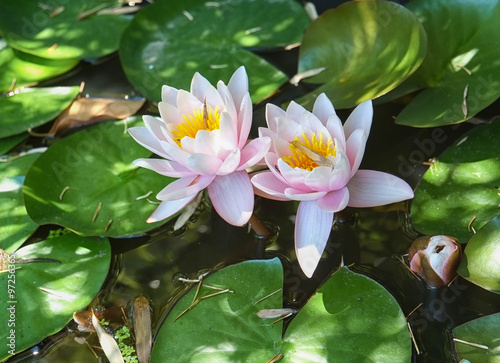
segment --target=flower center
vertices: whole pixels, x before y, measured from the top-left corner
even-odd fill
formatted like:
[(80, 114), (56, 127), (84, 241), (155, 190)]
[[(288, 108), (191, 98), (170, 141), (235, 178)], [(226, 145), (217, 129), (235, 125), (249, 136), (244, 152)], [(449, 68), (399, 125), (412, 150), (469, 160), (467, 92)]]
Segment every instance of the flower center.
[(204, 106), (193, 111), (193, 114), (186, 114), (182, 115), (182, 120), (175, 128), (172, 132), (173, 139), (175, 140), (180, 147), (182, 138), (187, 136), (188, 137), (194, 138), (199, 130), (205, 130), (212, 131), (220, 128), (220, 118), (221, 114), (219, 111), (219, 107), (213, 108), (205, 104)]
[(291, 141), (289, 148), (293, 154), (282, 158), (287, 164), (294, 168), (298, 167), (305, 170), (312, 171), (315, 167), (322, 166), (327, 166), (333, 168), (333, 164), (331, 160), (328, 159), (328, 156), (336, 156), (336, 147), (331, 137), (327, 138), (326, 143), (323, 140), (323, 134), (319, 132), (319, 137), (314, 134), (312, 136), (309, 140), (303, 132), (301, 142), (298, 137)]

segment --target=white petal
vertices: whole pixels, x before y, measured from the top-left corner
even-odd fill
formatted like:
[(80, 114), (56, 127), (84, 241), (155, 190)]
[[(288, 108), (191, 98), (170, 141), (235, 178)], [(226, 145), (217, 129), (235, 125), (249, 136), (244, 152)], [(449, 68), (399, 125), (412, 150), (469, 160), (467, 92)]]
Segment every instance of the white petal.
[(237, 132), (238, 132), (236, 123), (226, 111), (221, 114), (220, 125), (220, 137), (219, 142), (221, 147), (228, 150), (231, 150), (238, 147), (238, 139)]
[(210, 86), (210, 82), (207, 79), (197, 72), (196, 72), (192, 79), (191, 85), (190, 89), (192, 94), (199, 100), (203, 102), (203, 101), (205, 97), (205, 92), (207, 87)]
[(191, 176), (195, 175), (192, 171), (181, 164), (176, 162), (163, 159), (143, 158), (133, 160), (133, 164), (137, 166), (152, 170), (162, 175), (177, 178)]
[(292, 188), (286, 188), (284, 191), (286, 197), (287, 197), (292, 200), (303, 201), (312, 201), (317, 200), (325, 196), (326, 192), (322, 191), (316, 192), (315, 191), (307, 192), (300, 190), (299, 190)]
[(288, 186), (279, 179), (271, 172), (266, 171), (254, 175), (251, 179), (252, 184), (254, 185), (256, 189), (255, 193), (258, 195), (268, 199), (279, 200), (283, 201), (287, 201), (290, 199), (285, 196), (284, 191)]
[(222, 164), (222, 160), (214, 156), (200, 153), (192, 154), (185, 159), (185, 163), (186, 167), (198, 174), (203, 175), (207, 175), (215, 176)]
[(149, 130), (145, 127), (139, 126), (141, 127), (132, 127), (127, 130), (132, 138), (138, 143), (142, 146), (154, 153), (165, 158), (170, 158), (169, 154), (163, 149), (159, 140), (151, 134)]
[(250, 131), (252, 122), (253, 108), (252, 102), (249, 94), (247, 93), (243, 98), (240, 108), (238, 112), (238, 121), (239, 131), (238, 135), (239, 139), (238, 147), (241, 148), (244, 146), (247, 141)]
[(160, 221), (165, 219), (173, 215), (179, 211), (192, 201), (196, 197), (197, 193), (194, 194), (181, 199), (169, 201), (163, 201), (151, 215), (147, 220), (147, 223), (152, 223)]
[(241, 151), (241, 158), (240, 165), (238, 168), (239, 170), (243, 170), (255, 165), (261, 161), (270, 149), (271, 143), (271, 139), (267, 137), (261, 137), (251, 140)]
[(157, 194), (157, 199), (163, 201), (172, 201), (187, 198), (185, 197), (196, 195), (200, 191), (207, 187), (211, 183), (215, 176), (195, 176), (193, 177), (187, 177), (179, 179), (174, 181), (168, 185)]
[(346, 145), (346, 141), (343, 127), (342, 123), (340, 119), (337, 115), (331, 115), (328, 120), (326, 126), (330, 136), (337, 142), (336, 147), (345, 150)]
[[(179, 90), (178, 95), (177, 106), (179, 110), (179, 115), (193, 115), (193, 111), (203, 108), (203, 98), (201, 101), (192, 94), (188, 92), (183, 90)], [(212, 86), (207, 86), (210, 87)]]
[(325, 247), (328, 240), (333, 222), (334, 213), (327, 212), (320, 208), (315, 201), (304, 201), (299, 204), (297, 212), (295, 230), (295, 249), (299, 264), (305, 275), (310, 278), (313, 274), (318, 264)]
[(246, 224), (253, 213), (254, 199), (253, 187), (250, 181), (248, 174), (244, 171), (238, 171), (227, 175), (221, 176), (217, 176), (214, 180), (208, 187), (208, 192), (214, 208), (221, 217), (227, 222), (232, 225), (241, 226)]
[(317, 98), (314, 104), (312, 113), (326, 126), (328, 120), (331, 116), (336, 114), (334, 107), (328, 97), (322, 92)]
[(346, 145), (346, 153), (350, 163), (351, 167), (351, 176), (353, 176), (358, 170), (364, 155), (366, 143), (368, 135), (364, 132), (366, 130), (358, 129), (351, 134), (347, 140)]
[(286, 117), (286, 112), (279, 107), (273, 104), (268, 103), (266, 106), (265, 114), (267, 122), (269, 129), (274, 130), (272, 131), (277, 132), (278, 128), (278, 120), (283, 117)]
[(241, 104), (246, 93), (248, 93), (249, 86), (248, 83), (248, 77), (244, 66), (240, 66), (234, 73), (228, 83), (228, 87), (232, 95), (234, 101), (238, 109)]
[(373, 113), (373, 108), (371, 100), (363, 102), (354, 109), (346, 121), (344, 125), (344, 130), (346, 139), (357, 129), (363, 129), (368, 137), (372, 123)]
[(413, 198), (413, 189), (403, 180), (390, 174), (382, 172), (370, 170), (359, 170), (350, 181), (347, 186), (350, 193), (350, 198), (348, 206), (355, 207), (371, 207), (389, 204)]
[(162, 102), (170, 103), (171, 104), (175, 105), (177, 102), (178, 89), (171, 87), (167, 85), (163, 85), (165, 86), (162, 86)]
[(217, 172), (217, 175), (226, 175), (235, 171), (238, 167), (240, 163), (241, 157), (241, 153), (240, 149), (236, 148), (234, 149), (233, 149), (229, 155), (228, 154)]
[(298, 121), (302, 116), (304, 113), (309, 112), (302, 106), (293, 101), (291, 101), (287, 108), (286, 113), (286, 117), (290, 119)]

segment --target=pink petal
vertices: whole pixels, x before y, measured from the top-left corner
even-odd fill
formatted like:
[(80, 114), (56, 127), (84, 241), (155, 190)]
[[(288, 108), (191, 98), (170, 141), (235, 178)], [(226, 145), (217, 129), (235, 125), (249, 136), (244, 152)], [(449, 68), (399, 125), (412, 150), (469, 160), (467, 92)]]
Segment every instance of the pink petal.
[(185, 198), (189, 196), (196, 195), (200, 191), (207, 187), (213, 180), (215, 176), (192, 176), (179, 179), (174, 181), (168, 185), (162, 190), (156, 196), (158, 200), (165, 201), (171, 201)]
[(382, 172), (370, 170), (359, 170), (349, 182), (347, 186), (350, 193), (350, 198), (348, 206), (355, 207), (371, 207), (384, 205), (405, 200), (412, 198), (414, 194), (412, 188), (403, 180), (390, 174)]
[(320, 260), (329, 237), (333, 222), (334, 213), (327, 212), (320, 208), (315, 201), (304, 201), (299, 204), (296, 217), (295, 228), (295, 249), (299, 264), (305, 275), (309, 278), (312, 276)]
[[(178, 95), (177, 107), (178, 107), (180, 115), (193, 115), (193, 111), (203, 108), (203, 98), (200, 100), (190, 93), (184, 90), (179, 90)], [(210, 85), (207, 87), (211, 87)]]
[(169, 154), (165, 152), (165, 151), (162, 147), (160, 142), (157, 138), (153, 136), (147, 128), (140, 126), (142, 127), (133, 127), (128, 129), (130, 136), (138, 143), (142, 146), (154, 153), (165, 158), (169, 158)]
[(217, 176), (208, 187), (208, 192), (214, 208), (221, 217), (227, 222), (232, 225), (239, 226), (245, 225), (253, 213), (254, 201), (254, 197), (253, 188), (248, 175), (245, 171), (238, 171), (236, 172), (222, 176)]
[(255, 194), (256, 194), (265, 198), (276, 200), (287, 201), (290, 199), (285, 196), (284, 191), (288, 186), (279, 179), (272, 173), (267, 171), (256, 174), (251, 179), (252, 184), (256, 187)]
[(214, 156), (200, 153), (192, 154), (185, 159), (185, 164), (187, 168), (198, 174), (203, 175), (207, 175), (215, 176), (218, 170), (222, 164), (222, 160)]
[(169, 103), (163, 102), (159, 102), (158, 106), (160, 114), (162, 118), (166, 124), (168, 131), (171, 132), (182, 120), (181, 116), (180, 116), (178, 108), (174, 105)]
[(312, 189), (305, 184), (305, 178), (309, 175), (310, 171), (304, 169), (298, 168), (293, 168), (286, 163), (286, 162), (279, 158), (278, 163), (278, 168), (282, 176), (286, 183), (287, 183), (292, 187), (303, 190), (310, 190)]
[(229, 81), (227, 85), (232, 95), (235, 104), (237, 108), (242, 104), (244, 96), (248, 93), (249, 86), (248, 83), (248, 77), (244, 66), (240, 66), (234, 73)]
[(217, 90), (216, 88), (211, 85), (209, 85), (206, 89), (205, 95), (205, 99), (202, 99), (202, 102), (205, 102), (213, 108), (215, 109), (215, 108), (219, 107), (219, 112), (223, 112), (226, 108), (226, 104), (221, 95)]
[[(206, 130), (199, 130), (196, 135), (192, 149), (192, 153), (199, 153), (216, 156), (218, 154), (220, 146), (220, 136), (219, 132), (214, 132)], [(184, 138), (182, 143), (183, 149), (189, 152), (189, 150), (185, 147), (190, 141), (189, 140), (190, 138)], [(186, 145), (184, 144), (184, 139), (186, 139)]]
[(337, 148), (340, 148), (344, 150), (346, 146), (346, 141), (344, 133), (344, 131), (342, 123), (340, 119), (337, 115), (331, 115), (328, 120), (326, 126), (331, 137), (335, 140), (336, 140), (336, 144)]
[(236, 148), (235, 148), (228, 154), (219, 169), (216, 174), (220, 176), (222, 175), (226, 175), (235, 171), (238, 167), (240, 163), (241, 157), (241, 153), (240, 149)]
[(165, 219), (173, 215), (179, 211), (192, 201), (196, 197), (196, 193), (185, 198), (169, 201), (163, 201), (151, 215), (147, 220), (147, 223), (152, 223), (160, 221)]
[(159, 140), (165, 140), (164, 136), (166, 125), (163, 120), (149, 115), (145, 115), (144, 117), (143, 115), (143, 121), (146, 127), (152, 135), (153, 135)]
[(176, 162), (163, 159), (141, 158), (133, 161), (133, 164), (137, 166), (152, 170), (160, 174), (165, 176), (177, 178), (188, 177), (197, 175), (184, 166)]
[(185, 164), (185, 160), (190, 154), (185, 151), (178, 146), (177, 144), (173, 145), (170, 143), (165, 141), (161, 141), (160, 143), (163, 150), (167, 153), (168, 157), (168, 159), (178, 162), (182, 164)]
[(316, 192), (313, 191), (309, 192), (305, 192), (305, 191), (292, 188), (286, 188), (284, 191), (286, 197), (287, 197), (292, 200), (301, 201), (310, 201), (317, 200), (325, 196), (326, 192), (322, 191)]
[(325, 93), (321, 93), (317, 98), (314, 104), (312, 113), (322, 122), (322, 124), (326, 126), (329, 119), (332, 115), (336, 115), (335, 110), (331, 102)]
[(343, 210), (347, 206), (349, 199), (349, 191), (347, 187), (327, 193), (324, 197), (318, 200), (318, 206), (322, 209), (328, 212), (337, 212)]
[(335, 160), (334, 169), (330, 177), (329, 182), (329, 190), (337, 190), (343, 188), (349, 181), (351, 177), (351, 166), (348, 158), (346, 154), (342, 150), (338, 150)]
[(346, 153), (350, 163), (351, 167), (351, 176), (355, 174), (358, 170), (364, 155), (366, 143), (368, 135), (365, 131), (361, 129), (357, 129), (351, 134), (347, 140), (346, 145)]
[(347, 140), (353, 132), (358, 129), (363, 129), (368, 137), (372, 123), (373, 113), (373, 108), (371, 100), (363, 102), (354, 109), (346, 121), (344, 125), (344, 130)]
[[(205, 97), (205, 92), (207, 87), (210, 86), (210, 82), (207, 79), (197, 72), (196, 72), (192, 79), (190, 89), (192, 94), (199, 100), (203, 102), (203, 101)], [(174, 104), (177, 102), (173, 102)]]
[(266, 106), (266, 111), (265, 111), (267, 123), (269, 128), (270, 129), (276, 132), (278, 129), (278, 119), (286, 116), (286, 112), (279, 107), (273, 104), (268, 103)]
[(293, 101), (291, 101), (287, 108), (286, 113), (286, 117), (290, 119), (295, 120), (297, 121), (301, 119), (302, 115), (308, 111), (302, 106)]
[(239, 170), (243, 170), (255, 165), (261, 161), (270, 149), (271, 143), (271, 139), (267, 137), (261, 137), (251, 140), (241, 151), (241, 157), (240, 164), (238, 168)]

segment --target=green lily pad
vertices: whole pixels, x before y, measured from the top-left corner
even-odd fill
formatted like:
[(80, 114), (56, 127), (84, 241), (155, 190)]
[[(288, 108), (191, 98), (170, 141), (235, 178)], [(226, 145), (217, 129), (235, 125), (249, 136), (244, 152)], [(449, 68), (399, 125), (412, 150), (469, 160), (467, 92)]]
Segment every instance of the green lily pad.
[(79, 87), (75, 86), (73, 87), (60, 87), (32, 88), (24, 89), (13, 95), (0, 97), (0, 109), (3, 111), (0, 119), (0, 138), (2, 138), (22, 133), (28, 129), (42, 125), (52, 120), (65, 110), (72, 102), (79, 93)]
[(132, 165), (132, 161), (138, 158), (151, 156), (151, 152), (139, 145), (125, 132), (125, 128), (144, 124), (139, 116), (122, 121), (101, 123), (76, 133), (52, 145), (34, 164), (27, 175), (23, 189), (26, 207), (30, 217), (39, 224), (58, 224), (82, 235), (126, 236), (144, 232), (158, 226), (163, 222), (149, 224), (145, 221), (158, 206), (148, 201), (147, 194), (153, 201), (156, 194), (174, 179), (162, 176), (152, 171)]
[(22, 187), (26, 173), (33, 163), (39, 156), (38, 154), (30, 154), (10, 161), (0, 163), (0, 248), (11, 254), (15, 250), (37, 229), (38, 225), (29, 218), (26, 211), (22, 194)]
[(436, 126), (457, 123), (467, 120), (496, 100), (500, 95), (500, 63), (496, 60), (500, 59), (500, 50), (493, 35), (500, 33), (500, 1), (480, 0), (469, 0), (454, 2), (443, 0), (416, 0), (408, 4), (408, 8), (420, 19), (428, 36), (428, 49), (427, 54), (420, 68), (402, 86), (402, 90), (395, 90), (394, 97), (408, 92), (424, 88), (396, 118), (398, 124), (420, 127)]
[(306, 78), (306, 82), (321, 84), (315, 91), (302, 98), (299, 102), (310, 107), (318, 95), (323, 92), (327, 94), (337, 108), (352, 107), (366, 100), (375, 98), (395, 88), (417, 69), (424, 57), (426, 48), (426, 35), (419, 21), (412, 12), (394, 2), (382, 1), (356, 1), (345, 3), (334, 9), (326, 11), (311, 24), (303, 38), (299, 56), (299, 73), (321, 68), (326, 69), (314, 77)]
[[(415, 190), (415, 196), (412, 202), (411, 211), (413, 224), (421, 233), (429, 235), (440, 234), (457, 237), (462, 243), (468, 241), (474, 233), (472, 227), (477, 230), (499, 213), (500, 193), (500, 144), (497, 139), (500, 134), (500, 122), (495, 122), (491, 124), (478, 127), (448, 148), (428, 170)], [(474, 223), (469, 224), (475, 218)]]
[[(51, 259), (43, 261), (7, 263), (6, 271), (0, 273), (0, 282), (4, 289), (3, 307), (0, 311), (0, 317), (5, 325), (0, 331), (0, 339), (5, 343), (0, 346), (0, 359), (4, 359), (16, 352), (26, 349), (62, 329), (72, 318), (73, 311), (84, 309), (99, 291), (107, 275), (111, 258), (110, 244), (106, 238), (83, 237), (72, 234), (67, 234), (60, 237), (29, 245), (16, 251), (13, 258), (22, 260), (31, 259)], [(13, 346), (7, 345), (13, 342)]]
[(0, 74), (0, 93), (4, 92), (13, 86), (18, 87), (24, 86), (31, 83), (40, 81), (51, 78), (64, 73), (75, 67), (79, 61), (75, 59), (67, 60), (58, 60), (46, 59), (18, 51), (6, 46), (5, 41), (0, 38), (0, 67), (2, 71)]
[(388, 293), (386, 289), (368, 277), (352, 272), (346, 267), (342, 267), (323, 285), (298, 313), (286, 330), (284, 338), (284, 362), (387, 362), (391, 361), (402, 362), (410, 362), (412, 349), (405, 317), (395, 299)]
[(500, 255), (500, 217), (497, 216), (482, 227), (469, 241), (464, 252), (464, 257), (458, 271), (461, 276), (474, 283), (488, 290), (498, 293), (500, 293), (500, 262), (498, 258)]
[(466, 342), (480, 345), (482, 348), (461, 342), (455, 341), (455, 348), (460, 359), (466, 359), (471, 362), (492, 363), (496, 363), (500, 362), (500, 341), (498, 337), (500, 334), (500, 313), (497, 313), (476, 319), (456, 327), (453, 330), (453, 335), (457, 338)]
[[(282, 340), (282, 321), (274, 322), (277, 318), (261, 319), (256, 314), (262, 309), (279, 309), (282, 305), (282, 266), (277, 258), (270, 260), (247, 261), (221, 270), (205, 278), (197, 296), (195, 288), (178, 301), (170, 312), (159, 331), (152, 353), (152, 362), (183, 362), (192, 361), (215, 362), (271, 362), (281, 356), (281, 362), (321, 362), (340, 361), (344, 362), (375, 361), (409, 361), (411, 357), (411, 345), (405, 318), (396, 301), (383, 287), (367, 277), (354, 273), (343, 267), (330, 278), (299, 312), (288, 327)], [(193, 306), (199, 297), (218, 292), (208, 286), (230, 290), (201, 300)]]
[(160, 0), (139, 12), (124, 33), (121, 42), (119, 52), (125, 73), (130, 81), (139, 92), (151, 100), (160, 101), (161, 88), (164, 84), (181, 89), (189, 89), (194, 72), (199, 72), (213, 84), (220, 80), (227, 82), (232, 74), (239, 66), (244, 65), (249, 75), (250, 92), (253, 100), (257, 101), (269, 95), (288, 79), (284, 74), (258, 56), (245, 49), (253, 47), (278, 47), (300, 41), (303, 32), (309, 22), (305, 12), (298, 2), (290, 0), (275, 0), (271, 2), (264, 0), (229, 0), (221, 2), (207, 2), (203, 0), (172, 1)]
[(29, 133), (23, 133), (19, 134), (0, 139), (0, 155), (2, 155), (9, 151), (24, 140), (28, 138), (29, 137)]
[(121, 2), (114, 0), (78, 0), (59, 2), (31, 0), (24, 0), (20, 2), (2, 2), (0, 6), (0, 31), (10, 46), (27, 53), (33, 54), (39, 57), (51, 59), (90, 58), (97, 58), (111, 53), (117, 50), (120, 37), (130, 18), (119, 15), (111, 15), (101, 14), (97, 12), (112, 7), (121, 6)]

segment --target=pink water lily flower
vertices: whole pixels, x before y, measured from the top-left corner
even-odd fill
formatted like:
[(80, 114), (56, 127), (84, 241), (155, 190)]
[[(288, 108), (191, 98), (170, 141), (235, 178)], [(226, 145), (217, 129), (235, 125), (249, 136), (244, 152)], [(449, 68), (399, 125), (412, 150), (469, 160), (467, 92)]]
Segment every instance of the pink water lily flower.
[(370, 170), (358, 170), (363, 156), (372, 121), (373, 109), (371, 101), (365, 101), (356, 107), (343, 126), (332, 104), (325, 94), (321, 94), (315, 102), (312, 113), (292, 101), (286, 111), (271, 104), (267, 104), (266, 115), (268, 128), (259, 128), (260, 137), (270, 137), (273, 141), (273, 146), (265, 158), (269, 170), (255, 175), (251, 180), (256, 189), (256, 194), (275, 200), (291, 200), (300, 201), (295, 221), (295, 250), (300, 265), (306, 276), (311, 277), (322, 255), (332, 227), (334, 214), (348, 206), (355, 207), (374, 207), (413, 198), (412, 188), (403, 180), (387, 173)]
[(240, 67), (233, 75), (227, 85), (219, 81), (216, 88), (209, 83), (207, 79), (197, 73), (193, 77), (190, 92), (167, 86), (162, 87), (162, 100), (158, 105), (161, 117), (144, 116), (145, 127), (136, 127), (129, 129), (130, 135), (140, 144), (162, 158), (138, 158), (133, 164), (155, 171), (160, 174), (179, 179), (169, 184), (156, 195), (161, 203), (147, 221), (154, 222), (168, 218), (183, 208), (194, 199), (199, 192), (206, 188), (214, 208), (220, 216), (232, 225), (240, 226), (247, 223), (253, 211), (254, 203), (254, 194), (250, 178), (245, 169), (259, 162), (270, 148), (270, 139), (266, 137), (247, 142), (252, 120), (252, 104), (248, 91), (248, 79), (244, 67)]

